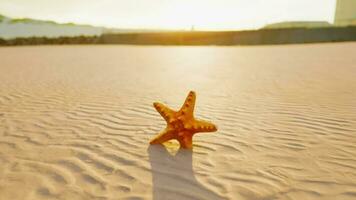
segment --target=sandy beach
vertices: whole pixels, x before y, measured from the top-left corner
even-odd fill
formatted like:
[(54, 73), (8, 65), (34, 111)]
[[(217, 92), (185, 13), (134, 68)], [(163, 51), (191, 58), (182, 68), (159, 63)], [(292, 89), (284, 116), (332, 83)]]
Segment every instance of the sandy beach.
[[(0, 47), (0, 200), (87, 199), (113, 200), (118, 199), (207, 199), (270, 200), (274, 199), (309, 200), (317, 199), (330, 200), (351, 200), (356, 198), (356, 43), (234, 47), (214, 47), (110, 46), (56, 46)], [(178, 110), (190, 89), (197, 93), (195, 112), (196, 117), (214, 122), (218, 127), (218, 132), (197, 134), (194, 138), (193, 151), (180, 149), (177, 142), (167, 142), (165, 146), (149, 145), (149, 141), (167, 124), (151, 104), (158, 101)]]

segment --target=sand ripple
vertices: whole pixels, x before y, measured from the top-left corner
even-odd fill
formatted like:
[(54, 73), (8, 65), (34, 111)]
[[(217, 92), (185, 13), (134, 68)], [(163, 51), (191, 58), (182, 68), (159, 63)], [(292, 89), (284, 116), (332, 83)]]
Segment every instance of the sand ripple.
[[(218, 199), (356, 199), (356, 70), (355, 66), (356, 44), (351, 43), (337, 44), (305, 45), (289, 45), (273, 47), (142, 47), (120, 46), (68, 46), (0, 48), (1, 63), (0, 78), (0, 199)], [(166, 148), (148, 145), (148, 141), (166, 125), (152, 106), (152, 102), (159, 100), (177, 109), (183, 101), (187, 92), (192, 89), (198, 93), (196, 116), (213, 121), (220, 128), (216, 134), (198, 134), (195, 138), (194, 151), (178, 150), (175, 142), (168, 143)]]

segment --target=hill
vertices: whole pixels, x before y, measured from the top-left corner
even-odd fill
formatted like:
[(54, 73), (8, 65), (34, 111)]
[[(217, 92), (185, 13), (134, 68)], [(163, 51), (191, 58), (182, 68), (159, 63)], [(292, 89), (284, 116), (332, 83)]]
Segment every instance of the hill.
[(273, 29), (290, 28), (312, 28), (329, 27), (333, 25), (325, 21), (284, 21), (286, 22), (281, 22), (269, 24), (262, 28), (267, 29)]
[(103, 27), (99, 27), (87, 25), (80, 25), (72, 23), (68, 23), (62, 24), (51, 21), (39, 20), (27, 18), (11, 18), (0, 14), (0, 38), (8, 39), (22, 37), (47, 37), (51, 38), (56, 37), (61, 37), (65, 36), (69, 37), (78, 36), (98, 36), (104, 33), (109, 32), (120, 32), (126, 30), (114, 29), (110, 29)]

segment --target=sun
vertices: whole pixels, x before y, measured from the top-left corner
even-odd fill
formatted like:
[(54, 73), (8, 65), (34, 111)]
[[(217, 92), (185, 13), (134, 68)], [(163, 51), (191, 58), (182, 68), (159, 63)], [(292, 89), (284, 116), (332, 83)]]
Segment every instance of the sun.
[[(166, 29), (178, 29), (191, 30), (193, 26), (195, 30), (226, 30), (233, 29), (238, 26), (242, 27), (246, 24), (250, 26), (254, 19), (246, 20), (237, 20), (243, 18), (243, 16), (237, 16), (245, 14), (242, 12), (236, 12), (236, 8), (229, 8), (225, 6), (220, 3), (213, 3), (217, 1), (203, 1), (199, 0), (191, 1), (182, 1), (184, 2), (178, 1), (174, 1), (168, 6), (166, 6), (164, 10), (159, 11), (156, 15), (150, 16), (151, 18), (147, 18), (146, 24), (149, 24), (153, 21), (155, 22), (155, 26)], [(152, 20), (152, 16), (155, 19)]]

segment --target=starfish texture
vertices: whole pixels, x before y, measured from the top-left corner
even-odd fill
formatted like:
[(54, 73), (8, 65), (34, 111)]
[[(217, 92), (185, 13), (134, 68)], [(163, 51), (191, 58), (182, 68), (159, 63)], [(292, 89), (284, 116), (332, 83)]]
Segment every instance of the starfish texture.
[(207, 121), (200, 120), (196, 120), (193, 115), (196, 98), (196, 95), (194, 91), (190, 91), (182, 107), (179, 111), (175, 111), (171, 109), (160, 103), (155, 102), (153, 105), (155, 108), (161, 115), (167, 123), (167, 127), (158, 135), (150, 141), (150, 144), (160, 144), (172, 139), (177, 139), (182, 147), (192, 149), (192, 138), (195, 133), (202, 132), (213, 132), (217, 131), (217, 127), (213, 124)]

